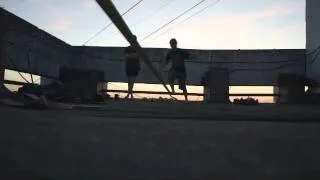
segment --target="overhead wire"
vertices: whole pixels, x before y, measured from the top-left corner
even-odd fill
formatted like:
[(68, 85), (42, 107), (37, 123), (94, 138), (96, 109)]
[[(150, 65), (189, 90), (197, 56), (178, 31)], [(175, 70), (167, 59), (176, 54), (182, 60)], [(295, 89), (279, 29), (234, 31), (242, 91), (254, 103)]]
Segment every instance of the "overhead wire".
[(132, 26), (130, 27), (135, 26), (145, 21), (150, 18), (161, 10), (168, 6), (170, 4), (176, 0), (169, 0), (169, 2), (167, 2), (158, 8), (147, 15), (145, 16), (137, 22), (131, 25)]
[[(93, 35), (86, 41), (83, 43), (83, 47), (84, 46), (89, 42), (100, 34), (104, 31), (109, 27), (114, 24), (112, 23), (114, 22), (111, 22), (103, 28)], [(120, 15), (123, 16), (125, 15), (132, 10), (142, 2), (144, 0), (139, 0), (138, 2), (133, 5), (123, 13)]]
[(190, 19), (195, 16), (199, 14), (207, 9), (212, 6), (220, 2), (222, 0), (216, 0), (212, 2), (203, 8), (197, 11), (186, 18), (173, 26), (165, 31), (161, 33), (155, 37), (150, 41), (152, 41), (165, 34), (177, 27), (177, 26), (182, 24)]
[[(128, 26), (133, 27), (145, 21), (150, 18), (161, 10), (163, 9), (173, 2), (177, 0), (169, 0), (169, 2), (167, 2), (156, 9), (157, 10), (152, 11), (152, 13), (148, 14), (138, 21), (133, 24), (132, 24)], [(116, 34), (116, 32), (111, 33), (113, 34), (109, 34), (109, 36), (117, 35)]]
[(183, 12), (181, 13), (177, 16), (168, 22), (164, 24), (149, 34), (143, 38), (140, 42), (141, 43), (145, 40), (161, 30), (162, 29), (169, 25), (170, 24), (184, 15), (190, 11), (206, 1), (207, 0), (202, 0), (200, 1), (194, 5)]

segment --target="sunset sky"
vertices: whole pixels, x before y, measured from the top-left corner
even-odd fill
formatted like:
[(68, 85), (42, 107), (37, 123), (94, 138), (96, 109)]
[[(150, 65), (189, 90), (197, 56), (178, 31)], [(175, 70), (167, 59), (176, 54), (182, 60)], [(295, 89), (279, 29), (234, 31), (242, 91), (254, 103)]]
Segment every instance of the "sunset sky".
[[(305, 48), (305, 0), (224, 0), (214, 3), (216, 0), (206, 0), (198, 6), (163, 29), (146, 39), (141, 43), (143, 47), (169, 47), (168, 40), (173, 37), (177, 38), (181, 48), (200, 49), (282, 49)], [(109, 24), (110, 20), (104, 13), (94, 0), (0, 0), (0, 6), (64, 41), (72, 45), (82, 45), (93, 35)], [(160, 27), (202, 0), (144, 0), (123, 17), (126, 22), (140, 41)], [(92, 46), (127, 46), (128, 44), (124, 38), (113, 25), (90, 41), (87, 45)], [(140, 0), (112, 0), (121, 14)], [(184, 20), (211, 3), (213, 3), (210, 7), (186, 21)], [(162, 33), (170, 29), (168, 33)]]
[[(262, 49), (269, 48), (273, 49), (288, 48), (305, 48), (305, 0), (222, 0), (208, 8), (192, 18), (176, 27), (175, 25), (196, 12), (217, 0), (207, 0), (168, 26), (144, 41), (142, 45), (152, 47), (169, 47), (168, 40), (173, 37), (177, 38), (179, 42), (179, 46), (184, 48), (205, 49)], [(110, 23), (109, 19), (104, 13), (94, 0), (0, 0), (0, 5), (11, 12), (25, 19), (33, 24), (72, 45), (82, 45), (86, 41), (94, 34)], [(202, 0), (143, 0), (141, 3), (123, 17), (131, 29), (133, 33), (138, 36), (139, 41), (164, 24)], [(88, 43), (88, 45), (99, 46), (126, 46), (128, 44), (123, 37), (114, 26), (111, 26), (98, 36)], [(140, 0), (112, 0), (121, 14)], [(175, 26), (171, 31), (155, 39), (155, 37), (173, 26)]]

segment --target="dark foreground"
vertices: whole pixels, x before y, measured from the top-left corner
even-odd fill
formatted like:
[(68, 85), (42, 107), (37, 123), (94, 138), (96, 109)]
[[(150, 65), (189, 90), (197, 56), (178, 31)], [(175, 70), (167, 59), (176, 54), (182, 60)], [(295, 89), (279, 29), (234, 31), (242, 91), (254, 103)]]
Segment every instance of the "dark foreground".
[(237, 179), (320, 179), (320, 124), (318, 120), (320, 116), (319, 107), (262, 105), (256, 106), (210, 105), (199, 104), (127, 102), (109, 102), (100, 109), (50, 110), (43, 111), (25, 110), (0, 106), (0, 166), (1, 170), (0, 179), (54, 179), (58, 180), (83, 179), (110, 179), (137, 178), (144, 179), (167, 178), (184, 179), (188, 178)]

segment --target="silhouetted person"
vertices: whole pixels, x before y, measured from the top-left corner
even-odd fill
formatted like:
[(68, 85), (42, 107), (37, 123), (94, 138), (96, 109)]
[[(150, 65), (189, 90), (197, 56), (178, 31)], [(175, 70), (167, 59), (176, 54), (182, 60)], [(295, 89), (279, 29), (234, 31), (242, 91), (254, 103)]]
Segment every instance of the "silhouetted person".
[[(131, 46), (127, 46), (124, 53), (126, 58), (125, 67), (126, 75), (128, 79), (128, 93), (126, 97), (127, 99), (130, 95), (132, 99), (133, 97), (133, 89), (136, 78), (138, 75), (140, 70), (140, 66), (139, 55), (135, 48)], [(137, 39), (135, 35), (135, 39)]]
[(171, 39), (169, 43), (170, 43), (171, 48), (167, 54), (166, 57), (166, 64), (168, 64), (171, 60), (172, 64), (172, 65), (169, 71), (168, 76), (168, 80), (170, 84), (173, 93), (175, 92), (174, 89), (174, 82), (177, 78), (179, 81), (179, 89), (183, 91), (185, 98), (186, 102), (188, 99), (187, 94), (186, 81), (187, 75), (185, 65), (185, 59), (189, 59), (190, 55), (188, 51), (177, 48), (177, 40), (175, 39)]

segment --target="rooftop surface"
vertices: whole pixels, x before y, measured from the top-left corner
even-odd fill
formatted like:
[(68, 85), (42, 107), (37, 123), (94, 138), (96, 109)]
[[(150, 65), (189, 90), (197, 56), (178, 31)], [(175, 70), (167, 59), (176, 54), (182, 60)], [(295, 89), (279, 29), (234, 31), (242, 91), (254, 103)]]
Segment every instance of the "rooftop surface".
[(2, 116), (0, 122), (0, 163), (2, 174), (10, 179), (97, 179), (120, 178), (141, 178), (145, 179), (164, 178), (196, 178), (243, 179), (320, 179), (320, 124), (318, 120), (320, 116), (319, 107), (307, 106), (273, 105), (266, 105), (250, 106), (175, 102), (110, 101), (99, 107), (84, 106), (70, 110), (47, 110), (43, 111), (29, 110), (0, 106), (0, 112)]

